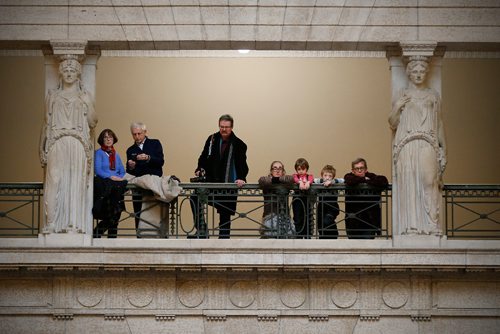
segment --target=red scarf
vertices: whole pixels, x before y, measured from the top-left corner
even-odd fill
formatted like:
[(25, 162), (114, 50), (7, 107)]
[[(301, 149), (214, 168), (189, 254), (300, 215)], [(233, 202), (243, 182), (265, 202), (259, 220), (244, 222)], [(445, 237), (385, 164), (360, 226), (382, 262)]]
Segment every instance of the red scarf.
[(101, 146), (101, 149), (109, 155), (109, 162), (110, 170), (115, 170), (116, 168), (116, 152), (113, 146), (109, 147), (103, 146)]

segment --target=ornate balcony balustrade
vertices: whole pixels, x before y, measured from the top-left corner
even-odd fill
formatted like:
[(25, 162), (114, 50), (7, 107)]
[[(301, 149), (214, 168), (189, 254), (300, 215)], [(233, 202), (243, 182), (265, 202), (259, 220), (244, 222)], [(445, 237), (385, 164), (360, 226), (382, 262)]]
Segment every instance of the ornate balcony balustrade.
[[(176, 200), (169, 204), (145, 197), (143, 209), (137, 216), (132, 210), (132, 192), (138, 189), (131, 185), (125, 195), (126, 209), (121, 215), (118, 233), (118, 237), (135, 237), (138, 232), (143, 237), (166, 238), (196, 238), (217, 237), (220, 229), (217, 210), (212, 203), (218, 203), (219, 207), (224, 207), (233, 200), (231, 196), (237, 192), (238, 205), (235, 213), (231, 218), (231, 238), (346, 238), (348, 233), (351, 238), (366, 238), (366, 233), (377, 238), (391, 238), (391, 189), (380, 190), (366, 187), (356, 189), (338, 185), (327, 188), (315, 184), (308, 193), (302, 193), (278, 186), (265, 196), (257, 184), (249, 184), (239, 190), (232, 184), (217, 184), (187, 183), (182, 185), (183, 191)], [(446, 226), (445, 232), (448, 238), (475, 238), (500, 239), (500, 185), (446, 185), (443, 198), (445, 205), (444, 219)], [(43, 198), (43, 185), (39, 183), (1, 183), (0, 188), (0, 237), (36, 236), (40, 233), (42, 219), (41, 202)], [(264, 227), (262, 217), (264, 206), (273, 206), (274, 225)], [(289, 230), (293, 224), (294, 208), (305, 217), (301, 227), (292, 234)], [(332, 211), (338, 214), (332, 225), (318, 226), (318, 220), (327, 213)], [(367, 220), (365, 213), (374, 209), (380, 213), (380, 227)], [(358, 210), (346, 212), (346, 195), (357, 198)], [(363, 223), (362, 228), (354, 231), (346, 231), (346, 220), (353, 219)], [(195, 229), (195, 217), (205, 223), (202, 231)], [(137, 233), (134, 220), (140, 216), (140, 228)]]

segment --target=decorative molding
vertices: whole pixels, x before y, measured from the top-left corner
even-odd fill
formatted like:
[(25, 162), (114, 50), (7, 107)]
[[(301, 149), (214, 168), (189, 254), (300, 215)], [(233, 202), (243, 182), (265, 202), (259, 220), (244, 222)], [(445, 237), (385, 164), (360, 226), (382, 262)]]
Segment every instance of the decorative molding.
[(59, 321), (66, 321), (73, 320), (74, 316), (73, 314), (67, 313), (59, 313), (57, 314), (53, 314), (53, 319)]
[(309, 272), (314, 273), (326, 273), (330, 271), (330, 268), (324, 267), (318, 267), (314, 268), (309, 268)]
[(52, 270), (57, 271), (70, 271), (74, 270), (74, 267), (72, 266), (56, 266), (52, 267)]
[(128, 268), (129, 271), (142, 271), (142, 272), (146, 271), (150, 271), (151, 269), (151, 267), (141, 266), (143, 267), (137, 267), (133, 266)]
[(2, 266), (1, 265), (0, 270), (5, 271), (17, 271), (21, 268), (18, 266)]
[(27, 50), (21, 49), (19, 50), (0, 50), (0, 56), (13, 57), (40, 57), (44, 55), (42, 51), (43, 50)]
[(51, 40), (50, 43), (52, 47), (52, 51), (54, 55), (74, 54), (75, 55), (85, 55), (85, 49), (87, 45), (87, 41), (83, 40)]
[(174, 321), (176, 317), (176, 315), (155, 315), (155, 320), (158, 321)]
[(77, 267), (77, 270), (82, 271), (99, 271), (100, 269), (100, 267), (94, 266), (86, 266), (82, 267)]
[(201, 267), (181, 267), (180, 270), (182, 272), (201, 272)]
[(231, 271), (236, 272), (251, 272), (255, 269), (251, 267), (233, 267), (232, 266)]
[(206, 270), (208, 272), (225, 272), (229, 269), (225, 267), (207, 267)]
[(257, 268), (257, 271), (260, 272), (277, 272), (281, 269), (279, 268)]
[(26, 266), (26, 270), (31, 271), (46, 271), (50, 268), (47, 266)]
[(496, 59), (500, 58), (500, 52), (492, 52), (472, 51), (448, 51), (444, 56), (444, 58), (458, 59)]
[(258, 321), (267, 322), (273, 322), (278, 321), (278, 315), (258, 315), (257, 318)]
[(121, 321), (125, 320), (125, 315), (123, 314), (105, 314), (104, 316), (104, 320), (113, 321)]
[(380, 315), (360, 315), (360, 321), (379, 321), (380, 319)]
[(106, 271), (124, 271), (125, 269), (125, 267), (121, 267), (109, 266), (105, 266), (104, 269)]
[(412, 321), (421, 322), (427, 322), (431, 321), (431, 315), (410, 315), (410, 317)]
[(209, 321), (214, 321), (216, 322), (221, 321), (225, 321), (227, 320), (227, 316), (225, 315), (206, 315), (206, 320)]
[(309, 321), (318, 322), (325, 321), (329, 321), (329, 316), (327, 315), (308, 315)]
[(116, 57), (156, 57), (179, 58), (188, 58), (192, 57), (199, 58), (385, 58), (386, 54), (384, 51), (309, 51), (287, 50), (276, 50), (272, 51), (260, 50), (252, 50), (246, 54), (241, 54), (236, 50), (101, 50), (101, 56)]
[(399, 42), (402, 50), (402, 56), (406, 57), (415, 56), (425, 56), (430, 57), (434, 56), (434, 52), (437, 46), (437, 42), (433, 41), (407, 41), (403, 42)]

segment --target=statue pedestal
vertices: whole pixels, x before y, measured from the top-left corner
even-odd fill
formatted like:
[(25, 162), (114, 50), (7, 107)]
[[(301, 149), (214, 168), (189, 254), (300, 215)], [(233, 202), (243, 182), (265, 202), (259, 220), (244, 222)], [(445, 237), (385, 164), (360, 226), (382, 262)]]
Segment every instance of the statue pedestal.
[(447, 240), (447, 236), (429, 235), (395, 235), (392, 237), (393, 243), (393, 247), (402, 248), (440, 248), (444, 246)]
[(81, 233), (69, 232), (67, 233), (52, 233), (42, 234), (42, 233), (38, 235), (38, 242), (40, 246), (45, 247), (85, 247), (92, 246), (92, 235), (85, 234)]

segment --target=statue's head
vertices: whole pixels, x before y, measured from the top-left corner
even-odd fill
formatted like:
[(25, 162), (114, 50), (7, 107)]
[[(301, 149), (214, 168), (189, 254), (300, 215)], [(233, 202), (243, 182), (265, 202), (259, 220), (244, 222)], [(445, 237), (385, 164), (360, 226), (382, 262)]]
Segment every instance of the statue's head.
[(413, 56), (409, 58), (409, 61), (406, 68), (406, 73), (411, 82), (417, 85), (420, 85), (424, 83), (426, 78), (427, 72), (429, 71), (429, 67), (428, 58), (424, 56)]
[(77, 75), (81, 75), (82, 68), (77, 56), (75, 55), (64, 55), (60, 57), (61, 61), (59, 65), (59, 72), (62, 74), (65, 69), (71, 69), (77, 73)]

